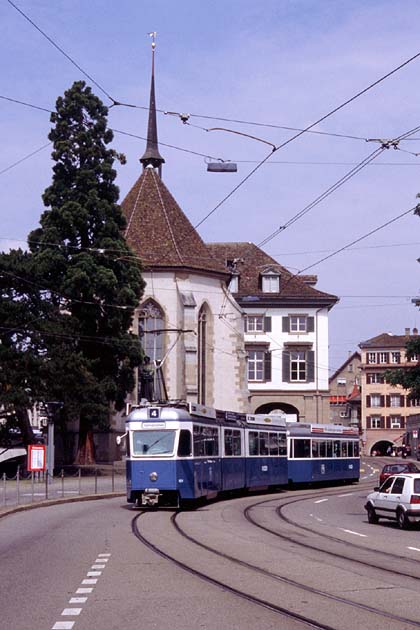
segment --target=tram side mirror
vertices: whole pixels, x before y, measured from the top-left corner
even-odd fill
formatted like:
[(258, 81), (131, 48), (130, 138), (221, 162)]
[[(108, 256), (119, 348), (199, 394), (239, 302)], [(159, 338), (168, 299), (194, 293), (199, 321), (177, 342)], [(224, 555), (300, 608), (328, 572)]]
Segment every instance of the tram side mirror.
[(126, 433), (122, 435), (117, 435), (116, 438), (116, 442), (117, 446), (120, 446), (123, 440), (127, 435), (127, 433)]

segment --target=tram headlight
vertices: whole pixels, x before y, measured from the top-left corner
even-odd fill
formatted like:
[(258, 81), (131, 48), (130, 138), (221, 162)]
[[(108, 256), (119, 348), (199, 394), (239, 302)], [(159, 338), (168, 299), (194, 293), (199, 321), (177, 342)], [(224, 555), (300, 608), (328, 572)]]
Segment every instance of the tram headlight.
[(151, 474), (150, 472), (149, 479), (154, 482), (155, 481), (158, 479), (158, 474), (156, 472), (152, 472)]

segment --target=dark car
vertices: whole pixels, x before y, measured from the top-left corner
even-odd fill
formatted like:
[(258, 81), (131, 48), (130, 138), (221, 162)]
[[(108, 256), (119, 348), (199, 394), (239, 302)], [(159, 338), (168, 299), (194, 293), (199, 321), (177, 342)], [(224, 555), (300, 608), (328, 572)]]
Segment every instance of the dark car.
[(398, 463), (385, 465), (382, 470), (380, 474), (379, 481), (380, 486), (389, 476), (397, 474), (412, 473), (419, 473), (420, 469), (412, 462), (406, 462), (402, 463)]

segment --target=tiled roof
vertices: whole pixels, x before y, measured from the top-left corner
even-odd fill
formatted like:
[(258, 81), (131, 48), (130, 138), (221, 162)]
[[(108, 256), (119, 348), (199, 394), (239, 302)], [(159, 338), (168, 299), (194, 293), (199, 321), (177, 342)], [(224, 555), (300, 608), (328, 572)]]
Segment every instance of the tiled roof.
[[(337, 296), (320, 291), (313, 287), (314, 276), (303, 277), (294, 275), (274, 259), (252, 243), (241, 242), (237, 243), (213, 243), (207, 244), (208, 249), (221, 263), (226, 265), (226, 261), (232, 261), (236, 259), (236, 270), (239, 274), (239, 291), (235, 296), (239, 301), (246, 296), (259, 296), (263, 298), (277, 299), (294, 298), (304, 298), (315, 302), (319, 300), (323, 303), (335, 304), (338, 300)], [(263, 293), (261, 286), (261, 272), (268, 269), (278, 271), (280, 275), (280, 293)]]
[(391, 348), (398, 348), (405, 347), (407, 341), (418, 338), (418, 335), (394, 335), (391, 333), (381, 333), (381, 334), (368, 340), (361, 342), (359, 345), (360, 348), (384, 348), (382, 347)]
[(215, 273), (228, 278), (228, 270), (215, 259), (164, 184), (155, 170), (149, 167), (145, 169), (125, 198), (121, 205), (127, 220), (126, 237), (128, 244), (140, 258), (145, 268), (176, 268)]

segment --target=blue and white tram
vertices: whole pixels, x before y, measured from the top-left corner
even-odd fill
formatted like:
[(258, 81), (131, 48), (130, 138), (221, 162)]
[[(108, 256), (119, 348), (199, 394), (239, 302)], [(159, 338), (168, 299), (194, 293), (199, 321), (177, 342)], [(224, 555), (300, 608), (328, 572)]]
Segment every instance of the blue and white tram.
[(339, 481), (354, 482), (359, 481), (360, 469), (359, 434), (358, 429), (332, 424), (317, 424), (294, 422), (288, 422), (288, 472), (289, 484)]
[(127, 501), (142, 506), (170, 505), (178, 507), (182, 501), (216, 497), (220, 492), (287, 484), (287, 460), (286, 422), (284, 418), (259, 415), (248, 415), (218, 410), (191, 403), (177, 406), (152, 406), (136, 408), (128, 416), (126, 422), (127, 456), (126, 464), (127, 476)]

